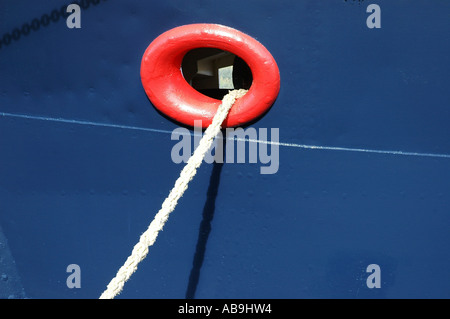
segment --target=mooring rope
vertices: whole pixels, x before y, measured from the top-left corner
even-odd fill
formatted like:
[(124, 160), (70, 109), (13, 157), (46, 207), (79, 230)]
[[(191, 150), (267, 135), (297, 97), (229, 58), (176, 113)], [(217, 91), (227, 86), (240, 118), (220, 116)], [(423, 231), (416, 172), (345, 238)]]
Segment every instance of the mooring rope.
[(131, 254), (108, 285), (106, 290), (101, 294), (100, 299), (112, 299), (122, 291), (125, 283), (137, 269), (137, 265), (147, 256), (149, 247), (153, 245), (159, 233), (168, 219), (169, 215), (175, 208), (179, 200), (188, 187), (188, 183), (192, 180), (196, 173), (197, 169), (201, 164), (205, 155), (211, 147), (215, 138), (221, 129), (221, 125), (226, 118), (232, 106), (238, 98), (240, 98), (246, 94), (247, 90), (241, 89), (239, 90), (234, 90), (225, 95), (211, 124), (206, 130), (196, 149), (181, 172), (173, 187), (168, 196), (164, 201), (161, 208), (154, 218), (147, 229), (141, 236), (138, 243), (134, 247)]

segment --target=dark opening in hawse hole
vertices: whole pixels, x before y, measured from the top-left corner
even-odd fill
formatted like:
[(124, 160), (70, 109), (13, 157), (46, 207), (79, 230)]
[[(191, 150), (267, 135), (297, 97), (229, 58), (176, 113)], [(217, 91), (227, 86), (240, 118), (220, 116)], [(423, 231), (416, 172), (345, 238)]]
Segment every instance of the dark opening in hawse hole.
[(232, 53), (220, 49), (212, 48), (199, 48), (189, 51), (183, 58), (181, 70), (186, 81), (194, 88), (201, 93), (210, 97), (221, 100), (227, 94), (229, 90), (238, 89), (249, 89), (253, 80), (251, 69), (244, 60)]

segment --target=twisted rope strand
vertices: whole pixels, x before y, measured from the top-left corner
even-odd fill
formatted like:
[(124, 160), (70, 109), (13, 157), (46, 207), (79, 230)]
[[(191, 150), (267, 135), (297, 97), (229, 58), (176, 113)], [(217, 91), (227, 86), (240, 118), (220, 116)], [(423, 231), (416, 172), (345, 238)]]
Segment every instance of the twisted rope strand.
[(204, 135), (200, 141), (199, 145), (182, 170), (180, 174), (168, 196), (164, 201), (161, 208), (154, 218), (147, 229), (141, 236), (138, 243), (134, 247), (131, 254), (108, 285), (106, 290), (101, 294), (100, 299), (112, 299), (122, 291), (125, 283), (137, 269), (138, 264), (147, 256), (149, 247), (153, 245), (159, 233), (163, 228), (170, 214), (175, 208), (179, 200), (188, 187), (188, 183), (192, 180), (196, 173), (197, 169), (201, 164), (205, 155), (211, 147), (214, 139), (221, 129), (222, 124), (236, 100), (246, 94), (247, 90), (241, 89), (229, 92), (223, 99), (211, 124), (205, 131)]

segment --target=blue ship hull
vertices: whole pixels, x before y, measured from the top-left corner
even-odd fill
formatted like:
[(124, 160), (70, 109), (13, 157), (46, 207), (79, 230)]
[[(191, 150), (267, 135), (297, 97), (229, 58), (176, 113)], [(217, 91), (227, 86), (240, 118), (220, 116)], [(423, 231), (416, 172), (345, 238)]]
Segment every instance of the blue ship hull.
[[(203, 164), (147, 256), (127, 283), (119, 298), (450, 298), (450, 86), (449, 1), (375, 1), (381, 10), (381, 28), (371, 28), (366, 1), (209, 1), (81, 1), (81, 28), (68, 29), (60, 1), (0, 3), (0, 164), (0, 223), (3, 233), (2, 298), (99, 298), (159, 209), (183, 166), (172, 161), (171, 152), (176, 142), (170, 134), (181, 125), (163, 116), (150, 104), (139, 79), (142, 54), (153, 39), (169, 29), (190, 23), (215, 23), (232, 27), (254, 37), (270, 51), (279, 66), (281, 80), (280, 93), (270, 110), (250, 127), (261, 129), (279, 128), (279, 168), (275, 174), (260, 174), (261, 162)], [(81, 269), (81, 288), (69, 288), (67, 266), (76, 263)], [(380, 273), (369, 271), (371, 265), (379, 265)]]

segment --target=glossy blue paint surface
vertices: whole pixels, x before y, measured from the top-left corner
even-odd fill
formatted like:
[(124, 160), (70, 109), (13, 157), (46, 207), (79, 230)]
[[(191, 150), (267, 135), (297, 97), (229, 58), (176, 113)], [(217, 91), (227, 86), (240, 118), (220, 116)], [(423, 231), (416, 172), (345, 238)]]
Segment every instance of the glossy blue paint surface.
[[(139, 72), (142, 54), (153, 39), (170, 28), (189, 23), (218, 23), (233, 27), (256, 38), (271, 52), (280, 67), (281, 91), (271, 110), (252, 127), (258, 128), (279, 128), (281, 142), (292, 144), (279, 147), (279, 171), (274, 175), (260, 175), (260, 164), (203, 164), (156, 242), (119, 297), (130, 298), (449, 298), (450, 270), (450, 84), (449, 1), (373, 1), (381, 6), (381, 30), (366, 27), (367, 1), (241, 1), (136, 1), (108, 0), (81, 10), (82, 29), (68, 29), (63, 18), (0, 47), (0, 220), (27, 295), (32, 298), (97, 298), (123, 263), (170, 190), (183, 165), (171, 161), (171, 132), (179, 126), (160, 115), (150, 103), (141, 85)], [(0, 3), (0, 35), (62, 7), (61, 1)], [(79, 264), (82, 272), (80, 290), (66, 287), (68, 264)], [(369, 289), (366, 284), (368, 264), (378, 264), (381, 269), (381, 288)], [(321, 146), (329, 149), (310, 149), (303, 145)]]

